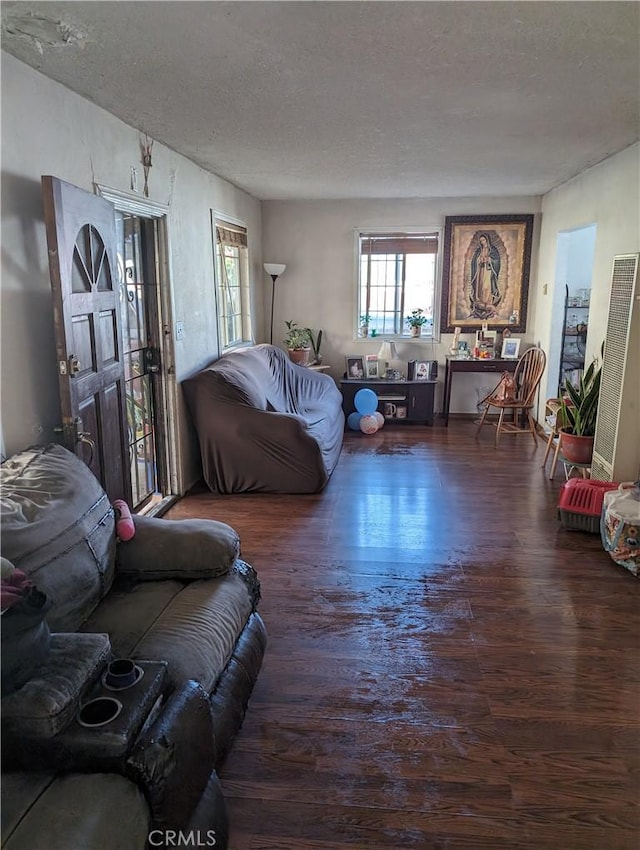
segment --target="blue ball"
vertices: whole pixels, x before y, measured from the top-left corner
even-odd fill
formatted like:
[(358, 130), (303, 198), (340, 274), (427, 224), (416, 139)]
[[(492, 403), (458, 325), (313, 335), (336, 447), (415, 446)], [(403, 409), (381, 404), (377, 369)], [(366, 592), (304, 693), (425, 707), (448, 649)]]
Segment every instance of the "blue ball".
[(354, 399), (354, 403), (357, 411), (363, 415), (371, 415), (377, 410), (378, 402), (378, 398), (375, 392), (368, 388), (363, 388), (356, 393)]
[(348, 427), (352, 430), (359, 430), (360, 422), (362, 415), (358, 412), (352, 412), (347, 419), (347, 423)]

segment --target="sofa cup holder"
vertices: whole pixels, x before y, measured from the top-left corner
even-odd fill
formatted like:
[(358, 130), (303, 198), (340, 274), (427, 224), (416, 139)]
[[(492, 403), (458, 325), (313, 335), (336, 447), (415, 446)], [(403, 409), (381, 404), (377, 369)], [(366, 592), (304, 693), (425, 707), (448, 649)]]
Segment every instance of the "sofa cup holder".
[(113, 697), (99, 697), (86, 702), (79, 711), (77, 717), (78, 723), (82, 726), (88, 728), (97, 728), (102, 727), (114, 721), (122, 711), (123, 705), (121, 702)]
[(118, 658), (111, 661), (102, 677), (101, 682), (103, 686), (109, 690), (116, 691), (123, 691), (136, 685), (143, 676), (144, 672), (133, 660), (126, 658)]

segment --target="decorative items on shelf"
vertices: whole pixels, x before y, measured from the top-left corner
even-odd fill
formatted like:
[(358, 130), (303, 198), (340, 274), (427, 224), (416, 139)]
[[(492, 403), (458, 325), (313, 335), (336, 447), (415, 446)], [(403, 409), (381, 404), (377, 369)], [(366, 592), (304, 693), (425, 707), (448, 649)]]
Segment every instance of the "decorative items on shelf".
[(453, 338), (449, 352), (451, 356), (457, 356), (459, 352), (460, 339), (461, 331), (461, 327), (456, 326), (454, 330), (454, 334)]
[(520, 343), (520, 339), (509, 337), (511, 336), (505, 337), (503, 335), (503, 340), (501, 354), (501, 359), (518, 359)]
[(474, 350), (474, 357), (482, 359), (491, 359), (495, 357), (496, 341), (497, 335), (497, 331), (488, 331), (488, 326), (484, 323), (482, 329), (476, 332), (476, 340)]
[(362, 380), (365, 375), (364, 356), (346, 356), (345, 360), (346, 366), (346, 379), (353, 379)]
[(392, 341), (385, 340), (382, 344), (378, 352), (377, 357), (379, 362), (378, 369), (378, 375), (382, 378), (387, 377), (387, 373), (389, 369), (389, 365), (390, 361), (398, 359), (398, 354), (394, 342)]
[(589, 313), (589, 290), (577, 290), (573, 293), (569, 293), (569, 286), (565, 285), (564, 316), (562, 330), (559, 374), (558, 379), (558, 395), (563, 393), (565, 380), (569, 379), (574, 385), (578, 383), (585, 367), (585, 360), (586, 342)]
[(377, 379), (380, 377), (379, 372), (379, 361), (376, 354), (365, 355), (365, 374), (367, 379)]

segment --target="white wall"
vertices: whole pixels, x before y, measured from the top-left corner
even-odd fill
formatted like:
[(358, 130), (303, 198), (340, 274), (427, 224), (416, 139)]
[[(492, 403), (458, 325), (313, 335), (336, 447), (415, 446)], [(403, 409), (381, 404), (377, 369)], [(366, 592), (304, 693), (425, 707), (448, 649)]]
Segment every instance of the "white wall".
[[(2, 158), (1, 399), (2, 451), (6, 456), (28, 445), (53, 440), (53, 428), (60, 423), (60, 415), (49, 276), (40, 182), (41, 174), (51, 174), (92, 192), (94, 181), (127, 192), (130, 188), (130, 167), (137, 166), (142, 186), (138, 131), (3, 52), (2, 57)], [(176, 378), (178, 382), (218, 355), (214, 300), (213, 255), (210, 221), (211, 208), (244, 222), (248, 226), (252, 285), (257, 327), (256, 338), (263, 338), (262, 326), (264, 286), (261, 251), (261, 206), (255, 199), (155, 141), (150, 179), (150, 199), (170, 205), (168, 225), (172, 254), (170, 262), (175, 320), (184, 322), (185, 339), (175, 343)], [(197, 453), (184, 408), (180, 407), (180, 437), (187, 486), (199, 475)]]
[[(577, 177), (548, 193), (543, 199), (536, 291), (542, 293), (544, 284), (548, 284), (547, 294), (540, 296), (533, 327), (534, 336), (541, 341), (542, 347), (549, 351), (551, 333), (558, 233), (592, 224), (596, 225), (596, 232), (587, 345), (587, 360), (598, 353), (606, 331), (613, 257), (618, 254), (633, 253), (640, 251), (640, 145), (636, 144), (586, 171)], [(557, 374), (547, 373), (541, 396), (543, 400), (556, 394)]]
[[(356, 276), (355, 233), (357, 229), (418, 227), (427, 229), (444, 226), (446, 215), (526, 213), (540, 214), (541, 199), (534, 197), (503, 198), (315, 201), (303, 202), (271, 201), (263, 202), (263, 254), (269, 261), (287, 263), (287, 270), (277, 282), (274, 316), (274, 344), (281, 344), (287, 319), (324, 331), (322, 350), (324, 361), (331, 365), (331, 374), (338, 380), (344, 373), (344, 355), (377, 353), (381, 341), (354, 339)], [(445, 357), (453, 335), (443, 335), (440, 343), (408, 341), (396, 345), (401, 359), (396, 367), (406, 372), (406, 361), (410, 359), (438, 359), (440, 366), (440, 390), (435, 404), (440, 409)], [(487, 378), (457, 373), (452, 391), (451, 412), (475, 412), (477, 399), (476, 387), (487, 382)], [(529, 294), (527, 334), (522, 337), (529, 343), (538, 339), (530, 330), (534, 325), (538, 298), (535, 286), (539, 215), (535, 215), (533, 253)], [(463, 335), (462, 339), (474, 340), (475, 334)]]

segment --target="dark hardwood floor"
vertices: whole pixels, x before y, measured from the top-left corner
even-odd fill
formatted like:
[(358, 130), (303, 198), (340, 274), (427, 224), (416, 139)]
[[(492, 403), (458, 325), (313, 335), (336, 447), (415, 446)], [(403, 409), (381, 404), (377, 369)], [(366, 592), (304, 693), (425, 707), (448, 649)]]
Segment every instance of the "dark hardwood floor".
[(348, 432), (339, 464), (325, 492), (310, 496), (238, 495), (225, 497), (197, 491), (173, 507), (168, 517), (201, 516), (229, 522), (241, 533), (243, 557), (257, 568), (262, 584), (261, 612), (269, 634), (268, 649), (243, 727), (220, 775), (231, 815), (231, 850), (391, 850), (402, 848), (433, 850), (638, 850), (640, 843), (639, 789), (640, 747), (639, 582), (602, 551), (599, 536), (563, 530), (555, 515), (562, 474), (550, 483), (541, 467), (543, 443), (535, 450), (529, 436), (505, 437), (496, 452), (490, 428), (476, 442), (473, 423), (452, 421), (449, 428), (389, 427), (371, 437)]

